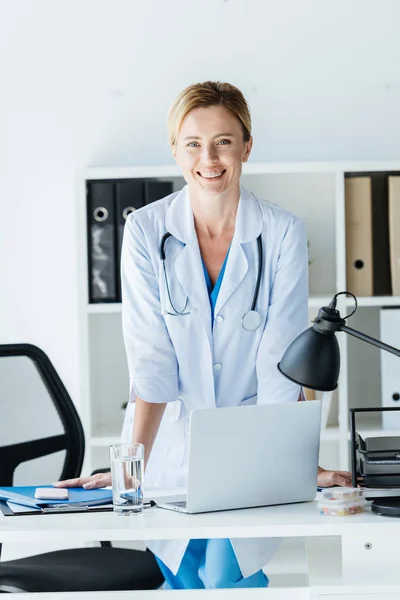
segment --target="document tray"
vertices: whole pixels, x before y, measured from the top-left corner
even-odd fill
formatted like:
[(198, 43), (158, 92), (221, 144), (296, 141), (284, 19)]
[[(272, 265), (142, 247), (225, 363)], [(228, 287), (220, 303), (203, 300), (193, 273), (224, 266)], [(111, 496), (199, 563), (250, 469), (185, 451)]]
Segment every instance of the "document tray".
[(359, 433), (356, 433), (356, 449), (357, 467), (358, 475), (363, 478), (365, 487), (400, 487), (400, 437), (372, 437), (363, 439)]

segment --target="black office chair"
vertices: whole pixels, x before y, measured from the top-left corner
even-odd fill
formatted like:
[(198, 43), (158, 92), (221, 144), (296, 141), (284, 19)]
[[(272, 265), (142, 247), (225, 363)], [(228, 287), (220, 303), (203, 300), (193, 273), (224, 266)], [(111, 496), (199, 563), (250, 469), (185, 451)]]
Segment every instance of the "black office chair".
[[(78, 414), (66, 389), (46, 354), (35, 346), (26, 344), (0, 345), (0, 486), (46, 484), (57, 480), (80, 476), (84, 455), (84, 433)], [(102, 542), (102, 547), (69, 549), (51, 552), (16, 560), (0, 562), (0, 592), (47, 592), (136, 590), (155, 589), (161, 586), (164, 580), (154, 556), (151, 552), (112, 547), (110, 542)]]

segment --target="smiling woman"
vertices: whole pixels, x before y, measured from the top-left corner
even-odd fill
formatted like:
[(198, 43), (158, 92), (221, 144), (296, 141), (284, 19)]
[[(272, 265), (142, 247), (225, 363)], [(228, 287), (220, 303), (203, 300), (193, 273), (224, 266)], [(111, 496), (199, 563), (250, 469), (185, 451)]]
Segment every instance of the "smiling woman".
[[(169, 114), (169, 133), (172, 152), (188, 184), (183, 189), (131, 213), (126, 221), (121, 261), (123, 330), (131, 383), (131, 395), (122, 440), (145, 444), (146, 487), (151, 488), (185, 488), (188, 480), (189, 419), (192, 410), (265, 403), (297, 402), (301, 388), (278, 373), (277, 364), (290, 343), (308, 326), (308, 250), (304, 224), (298, 217), (244, 189), (240, 183), (243, 163), (248, 160), (252, 147), (250, 111), (241, 91), (229, 83), (207, 82), (189, 86), (177, 98)], [(268, 579), (262, 569), (278, 548), (279, 539), (148, 540), (170, 588), (267, 587)], [(77, 484), (98, 487), (100, 481), (90, 478)], [(340, 480), (324, 472), (325, 482), (344, 484)], [(244, 321), (251, 314), (251, 322)]]

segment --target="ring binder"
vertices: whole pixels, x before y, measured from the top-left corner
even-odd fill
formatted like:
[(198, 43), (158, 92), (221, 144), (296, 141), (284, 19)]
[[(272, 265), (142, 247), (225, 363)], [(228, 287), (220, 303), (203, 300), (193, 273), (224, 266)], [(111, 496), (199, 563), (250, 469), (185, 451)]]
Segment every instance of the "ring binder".
[(112, 182), (87, 182), (87, 228), (89, 268), (89, 302), (93, 303), (100, 302), (117, 302), (116, 254), (115, 221), (114, 190)]
[(121, 293), (120, 270), (121, 254), (124, 229), (127, 217), (133, 212), (145, 205), (144, 190), (144, 184), (142, 179), (132, 179), (130, 180), (122, 180), (115, 182), (117, 237), (117, 252), (116, 269), (118, 289), (118, 301), (121, 302)]

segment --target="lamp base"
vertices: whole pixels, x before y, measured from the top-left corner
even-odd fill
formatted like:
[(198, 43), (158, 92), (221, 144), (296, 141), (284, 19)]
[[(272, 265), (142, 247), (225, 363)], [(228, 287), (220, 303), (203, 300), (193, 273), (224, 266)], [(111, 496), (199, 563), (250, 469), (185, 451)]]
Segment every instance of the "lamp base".
[(372, 502), (371, 507), (372, 512), (382, 516), (400, 517), (400, 497), (391, 497), (389, 498), (382, 498), (376, 499)]

